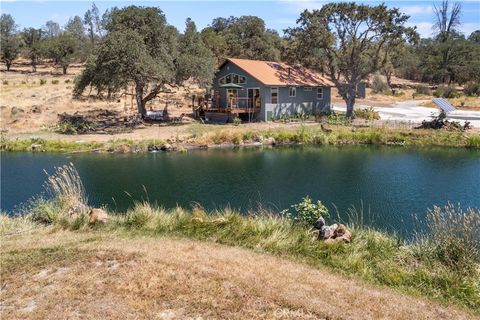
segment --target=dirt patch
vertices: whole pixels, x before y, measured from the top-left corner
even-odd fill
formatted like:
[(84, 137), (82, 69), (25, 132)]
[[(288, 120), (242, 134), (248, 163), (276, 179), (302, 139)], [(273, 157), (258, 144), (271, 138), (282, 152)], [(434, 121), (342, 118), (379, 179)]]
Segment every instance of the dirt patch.
[[(127, 239), (116, 236), (103, 236), (62, 232), (57, 235), (31, 235), (3, 241), (9, 254), (14, 250), (25, 250), (31, 252), (65, 245), (65, 239), (75, 240), (77, 253), (73, 259), (68, 257), (45, 260), (34, 268), (9, 269), (8, 274), (2, 276), (1, 307), (2, 319), (25, 318), (81, 318), (132, 319), (136, 318), (181, 319), (201, 318), (206, 319), (373, 319), (383, 318), (410, 319), (414, 313), (416, 319), (474, 319), (467, 313), (421, 299), (404, 296), (389, 290), (374, 288), (353, 280), (287, 260), (242, 249), (185, 240), (174, 240), (162, 238)], [(2, 246), (2, 262), (6, 252)]]

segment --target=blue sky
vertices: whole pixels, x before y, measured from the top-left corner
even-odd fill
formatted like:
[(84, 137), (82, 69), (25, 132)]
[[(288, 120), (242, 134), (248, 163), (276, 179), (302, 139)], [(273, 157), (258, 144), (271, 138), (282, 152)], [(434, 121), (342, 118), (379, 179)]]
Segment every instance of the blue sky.
[[(282, 34), (281, 30), (294, 25), (301, 11), (320, 8), (322, 4), (330, 1), (303, 0), (299, 1), (290, 0), (278, 1), (225, 1), (94, 1), (101, 12), (113, 6), (122, 7), (130, 4), (160, 7), (166, 15), (168, 22), (183, 31), (186, 18), (191, 17), (200, 29), (206, 26), (216, 17), (222, 17), (248, 15), (255, 15), (264, 19), (268, 28), (276, 29)], [(12, 15), (20, 27), (41, 27), (49, 20), (53, 20), (63, 25), (67, 22), (70, 17), (77, 15), (83, 17), (84, 12), (91, 7), (92, 1), (45, 1), (39, 0), (35, 1), (1, 0), (0, 5), (0, 11)], [(434, 1), (384, 1), (387, 5), (401, 8), (403, 12), (411, 16), (409, 24), (416, 25), (422, 37), (429, 37), (432, 32), (433, 9)], [(461, 31), (468, 36), (472, 31), (480, 29), (480, 0), (473, 1), (461, 1), (463, 9)], [(370, 4), (381, 3), (381, 1), (363, 1), (363, 3)]]

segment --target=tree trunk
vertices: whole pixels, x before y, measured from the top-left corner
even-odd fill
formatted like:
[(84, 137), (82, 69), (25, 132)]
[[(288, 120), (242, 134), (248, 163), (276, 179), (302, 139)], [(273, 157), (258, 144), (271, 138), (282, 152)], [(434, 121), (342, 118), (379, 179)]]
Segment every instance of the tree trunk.
[(344, 99), (346, 103), (347, 110), (346, 111), (346, 116), (347, 118), (351, 118), (353, 117), (354, 105), (355, 103), (357, 90), (356, 89), (356, 85), (349, 84), (346, 95), (346, 99)]
[(10, 71), (11, 63), (13, 63), (9, 60), (5, 60), (7, 71)]
[(68, 65), (64, 65), (62, 66), (63, 74), (64, 76), (65, 74), (66, 76), (67, 72)]
[(143, 118), (146, 114), (145, 101), (144, 103), (143, 96), (143, 85), (139, 82), (138, 81), (135, 85), (135, 95), (137, 106), (138, 111), (141, 115)]

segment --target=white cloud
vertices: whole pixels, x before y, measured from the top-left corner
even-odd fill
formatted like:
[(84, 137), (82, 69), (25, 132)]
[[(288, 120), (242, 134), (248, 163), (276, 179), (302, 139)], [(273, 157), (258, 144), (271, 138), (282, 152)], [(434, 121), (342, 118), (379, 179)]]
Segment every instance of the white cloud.
[(433, 28), (432, 30), (433, 24), (430, 22), (419, 22), (415, 23), (411, 22), (406, 24), (408, 25), (406, 26), (413, 27), (415, 26), (417, 31), (423, 39), (424, 38), (432, 37), (433, 33)]
[(413, 5), (415, 6), (410, 6), (400, 7), (400, 11), (408, 15), (428, 14), (434, 13), (433, 12), (433, 6), (429, 5), (427, 6), (417, 5)]

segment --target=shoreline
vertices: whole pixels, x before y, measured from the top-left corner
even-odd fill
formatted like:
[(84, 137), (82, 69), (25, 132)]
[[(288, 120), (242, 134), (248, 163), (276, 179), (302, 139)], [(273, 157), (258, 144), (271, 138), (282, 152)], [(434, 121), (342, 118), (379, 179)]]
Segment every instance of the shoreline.
[[(0, 151), (18, 151), (80, 153), (86, 152), (109, 153), (121, 153), (170, 152), (185, 152), (189, 150), (224, 148), (235, 148), (290, 145), (366, 145), (405, 146), (471, 148), (480, 148), (480, 134), (474, 133), (457, 131), (414, 129), (393, 129), (389, 128), (334, 126), (326, 130), (317, 125), (302, 126), (293, 128), (281, 127), (255, 130), (238, 127), (217, 128), (184, 136), (164, 139), (117, 139), (113, 135), (111, 139), (104, 141), (77, 141), (57, 139), (38, 138), (32, 133), (30, 138), (12, 138), (2, 135), (0, 143)], [(77, 135), (82, 138), (87, 135)]]

